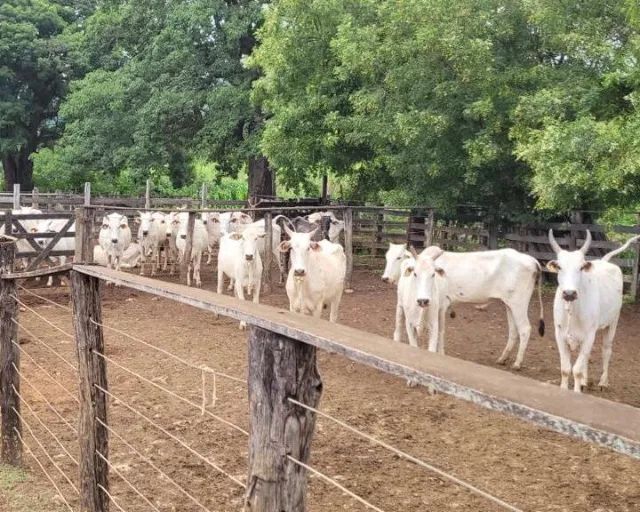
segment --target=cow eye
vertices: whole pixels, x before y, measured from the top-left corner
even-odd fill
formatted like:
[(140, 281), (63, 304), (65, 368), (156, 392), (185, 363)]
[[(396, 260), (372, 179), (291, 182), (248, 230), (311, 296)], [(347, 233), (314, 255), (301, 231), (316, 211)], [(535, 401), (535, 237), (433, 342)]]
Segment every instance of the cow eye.
[(415, 277), (417, 277), (417, 273), (414, 272), (413, 275)]
[(397, 260), (401, 260), (403, 258), (401, 256), (396, 258)]
[(109, 226), (105, 224), (103, 224), (102, 227), (103, 230), (108, 229)]
[(124, 229), (128, 227), (126, 224), (121, 224), (120, 227), (122, 229)]
[(161, 224), (165, 224), (165, 220), (163, 220), (162, 219)]

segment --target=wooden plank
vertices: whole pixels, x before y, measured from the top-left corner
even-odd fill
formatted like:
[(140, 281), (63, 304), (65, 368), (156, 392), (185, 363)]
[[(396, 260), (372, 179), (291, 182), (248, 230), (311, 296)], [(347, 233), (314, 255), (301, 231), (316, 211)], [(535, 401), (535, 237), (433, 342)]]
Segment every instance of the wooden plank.
[[(9, 225), (13, 224), (17, 231), (16, 238), (24, 238), (33, 249), (36, 256), (42, 252), (42, 248), (31, 238), (27, 238), (28, 233), (24, 227), (21, 223), (15, 220), (15, 217), (12, 218), (10, 213), (8, 211), (5, 215), (5, 218), (12, 219), (9, 221)], [(34, 256), (34, 254), (22, 252), (16, 254), (16, 257), (29, 257)], [(54, 265), (54, 262), (48, 256), (46, 259), (49, 264)]]
[(248, 341), (248, 384), (250, 431), (249, 444), (249, 467), (247, 483), (246, 508), (254, 512), (272, 512), (277, 511), (306, 512), (306, 501), (307, 473), (290, 460), (289, 456), (305, 464), (309, 461), (311, 442), (315, 426), (315, 414), (290, 402), (291, 398), (315, 408), (319, 405), (323, 385), (316, 364), (316, 348), (296, 340), (256, 327), (250, 327)]
[[(73, 212), (49, 212), (51, 213), (34, 214), (36, 213), (24, 214), (13, 214), (12, 218), (19, 221), (24, 220), (38, 220), (61, 219), (65, 219), (73, 217)], [(1, 215), (4, 216), (4, 214)]]
[(78, 424), (78, 439), (80, 447), (80, 500), (82, 512), (109, 512), (109, 500), (99, 486), (109, 489), (109, 469), (107, 464), (96, 452), (109, 459), (108, 431), (100, 422), (107, 424), (107, 397), (96, 385), (108, 392), (106, 361), (99, 355), (104, 354), (104, 342), (102, 328), (98, 324), (102, 323), (100, 291), (100, 280), (85, 274), (71, 271), (71, 292), (73, 304), (73, 319), (76, 341), (76, 351), (78, 362), (79, 392), (80, 404)]
[(551, 430), (585, 441), (595, 443), (640, 459), (640, 409), (588, 395), (566, 391), (554, 386), (494, 368), (410, 347), (370, 333), (261, 304), (257, 305), (228, 296), (104, 268), (78, 265), (73, 268), (84, 274), (183, 303), (253, 325), (346, 357), (357, 362), (405, 379), (411, 379), (425, 386), (431, 386), (438, 391), (469, 401), (486, 408), (506, 413)]
[(13, 209), (16, 210), (20, 210), (21, 206), (21, 194), (20, 187), (21, 187), (19, 183), (15, 183), (13, 186)]
[(51, 267), (43, 268), (27, 272), (15, 272), (4, 274), (0, 274), (0, 279), (31, 279), (31, 278), (55, 275), (68, 272), (72, 269), (73, 263), (65, 263), (67, 264)]
[[(1, 442), (0, 461), (6, 464), (14, 466), (20, 466), (22, 462), (22, 446), (20, 439), (22, 427), (19, 415), (20, 411), (20, 379), (19, 375), (20, 361), (20, 350), (12, 343), (18, 341), (17, 330), (18, 308), (15, 298), (17, 294), (17, 284), (15, 280), (0, 280), (0, 406)], [(10, 274), (13, 270), (15, 255), (15, 239), (0, 237), (0, 276)]]
[(55, 246), (60, 240), (64, 234), (68, 232), (75, 220), (74, 218), (69, 218), (63, 227), (59, 230), (44, 249), (31, 261), (26, 270), (27, 271), (31, 271), (38, 267), (38, 265), (48, 257)]
[[(62, 256), (73, 257), (76, 253), (72, 250), (52, 250), (48, 255), (47, 260), (49, 264), (55, 266), (55, 262), (51, 261), (51, 257), (57, 257)], [(40, 254), (40, 251), (23, 251), (16, 253), (16, 258), (30, 258), (35, 257)]]
[(91, 183), (89, 182), (85, 182), (84, 187), (84, 191), (83, 206), (90, 206), (91, 204)]

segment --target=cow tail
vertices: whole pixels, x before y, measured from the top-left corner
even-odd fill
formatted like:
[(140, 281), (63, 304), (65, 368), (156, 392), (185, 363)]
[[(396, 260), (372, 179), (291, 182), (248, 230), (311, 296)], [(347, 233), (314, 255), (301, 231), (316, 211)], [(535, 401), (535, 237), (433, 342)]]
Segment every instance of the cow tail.
[(545, 331), (544, 312), (544, 307), (542, 294), (543, 276), (542, 267), (538, 264), (538, 296), (540, 312), (540, 316), (538, 330), (540, 336), (544, 336)]

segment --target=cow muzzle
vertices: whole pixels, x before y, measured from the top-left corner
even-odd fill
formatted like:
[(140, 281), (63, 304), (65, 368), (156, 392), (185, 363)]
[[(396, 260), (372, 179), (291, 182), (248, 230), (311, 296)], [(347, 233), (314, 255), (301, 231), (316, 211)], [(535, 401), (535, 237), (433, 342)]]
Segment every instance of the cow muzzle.
[(306, 274), (306, 270), (302, 269), (295, 269), (294, 272), (294, 276), (297, 277), (304, 277)]
[(149, 234), (148, 230), (144, 230), (146, 231), (142, 231), (142, 235), (144, 236), (148, 236), (148, 232)]
[(182, 239), (185, 239), (186, 240), (187, 235), (185, 234), (184, 234), (180, 235), (181, 240)]
[(420, 307), (424, 308), (429, 306), (430, 300), (428, 299), (417, 299), (417, 303)]
[(117, 244), (118, 243), (118, 239), (116, 238), (115, 238), (110, 241), (114, 244)]
[(254, 256), (251, 254), (246, 254), (245, 256), (245, 260), (248, 261), (252, 261), (254, 260)]
[(578, 295), (576, 290), (566, 290), (562, 292), (562, 297), (565, 301), (570, 302), (572, 302), (576, 300)]

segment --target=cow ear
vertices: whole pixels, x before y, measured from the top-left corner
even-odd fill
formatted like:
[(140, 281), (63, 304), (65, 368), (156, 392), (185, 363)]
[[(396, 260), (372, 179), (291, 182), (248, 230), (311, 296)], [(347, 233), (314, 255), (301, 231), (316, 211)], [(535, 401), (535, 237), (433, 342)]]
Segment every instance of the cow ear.
[(320, 244), (318, 242), (312, 241), (310, 244), (311, 249), (315, 251), (319, 251), (321, 248)]
[(436, 269), (435, 270), (438, 275), (443, 276), (445, 275), (445, 271), (444, 269), (440, 267), (436, 267)]
[(593, 266), (591, 261), (587, 261), (582, 265), (581, 270), (584, 271), (589, 271), (591, 270)]
[(560, 269), (560, 267), (557, 261), (556, 260), (552, 260), (548, 262), (546, 266), (547, 270), (554, 273), (558, 273)]
[(289, 241), (282, 241), (278, 246), (278, 250), (281, 252), (285, 253), (289, 251), (291, 247), (291, 245)]
[(414, 271), (415, 269), (416, 268), (412, 266), (408, 266), (405, 268), (404, 275), (407, 277), (411, 275)]

